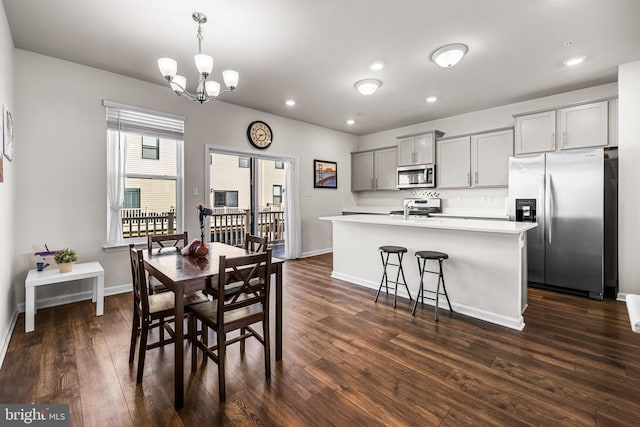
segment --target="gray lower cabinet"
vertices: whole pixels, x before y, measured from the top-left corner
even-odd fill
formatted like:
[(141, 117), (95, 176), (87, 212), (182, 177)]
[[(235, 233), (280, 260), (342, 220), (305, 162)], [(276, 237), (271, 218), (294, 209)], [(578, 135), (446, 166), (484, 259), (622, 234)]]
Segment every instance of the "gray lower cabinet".
[(351, 190), (355, 192), (360, 191), (388, 190), (397, 190), (396, 177), (397, 146), (352, 153), (352, 165)]

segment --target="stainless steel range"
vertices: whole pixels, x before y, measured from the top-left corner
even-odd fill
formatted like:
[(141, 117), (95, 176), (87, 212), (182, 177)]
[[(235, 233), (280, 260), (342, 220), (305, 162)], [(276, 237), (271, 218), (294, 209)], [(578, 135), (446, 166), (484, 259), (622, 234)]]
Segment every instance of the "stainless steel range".
[(391, 211), (389, 216), (397, 218), (404, 218), (406, 209), (407, 218), (428, 218), (431, 213), (442, 213), (441, 204), (441, 198), (409, 198), (404, 200), (403, 206), (406, 208), (403, 210)]

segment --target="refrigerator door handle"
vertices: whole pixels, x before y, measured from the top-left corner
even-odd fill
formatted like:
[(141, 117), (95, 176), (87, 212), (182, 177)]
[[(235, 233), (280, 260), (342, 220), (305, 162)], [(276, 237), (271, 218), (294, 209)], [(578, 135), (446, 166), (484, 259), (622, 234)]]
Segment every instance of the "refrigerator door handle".
[[(545, 180), (546, 174), (540, 174), (539, 189), (538, 199), (540, 204), (539, 203), (540, 208), (545, 200)], [(538, 220), (539, 227), (538, 232), (538, 243), (543, 243), (545, 232), (545, 221)], [(540, 214), (537, 218), (541, 218)], [(546, 210), (546, 204), (545, 206), (545, 212)], [(545, 215), (545, 220), (547, 218)]]
[(546, 175), (545, 206), (545, 219), (547, 222), (547, 230), (548, 244), (552, 244), (552, 224), (553, 220), (552, 216), (553, 208), (552, 178), (551, 174)]

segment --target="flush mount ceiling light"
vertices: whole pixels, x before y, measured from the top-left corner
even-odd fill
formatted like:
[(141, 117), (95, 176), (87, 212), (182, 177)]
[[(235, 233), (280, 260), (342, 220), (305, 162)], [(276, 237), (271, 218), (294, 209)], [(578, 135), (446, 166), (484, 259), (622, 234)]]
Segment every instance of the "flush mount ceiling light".
[(347, 119), (346, 122), (347, 125), (353, 125), (355, 124), (355, 120), (353, 119)]
[(437, 96), (429, 96), (425, 98), (425, 101), (428, 103), (433, 103), (437, 101), (438, 100)]
[(207, 81), (213, 67), (213, 57), (202, 53), (201, 50), (201, 44), (203, 39), (202, 24), (207, 23), (207, 17), (203, 13), (197, 12), (193, 12), (192, 19), (198, 23), (197, 40), (198, 38), (198, 53), (194, 57), (196, 67), (199, 73), (198, 83), (196, 92), (192, 93), (186, 90), (186, 78), (181, 75), (177, 75), (177, 62), (170, 58), (160, 58), (157, 62), (162, 76), (169, 82), (170, 86), (176, 94), (201, 103), (205, 103), (215, 100), (220, 94), (235, 90), (238, 84), (239, 76), (238, 72), (231, 70), (227, 70), (223, 71), (223, 79), (228, 89), (220, 91), (221, 85), (216, 81)]
[(436, 50), (432, 55), (432, 60), (437, 64), (442, 67), (451, 67), (457, 64), (468, 51), (468, 47), (463, 44), (457, 43), (455, 44), (450, 44), (442, 47)]
[(369, 69), (373, 71), (377, 71), (382, 70), (385, 66), (385, 62), (381, 60), (375, 60), (377, 61), (373, 61), (369, 66)]
[(570, 58), (568, 59), (563, 62), (564, 65), (569, 67), (578, 65), (582, 63), (587, 58), (584, 56), (578, 56), (580, 57), (576, 57)]
[(355, 83), (355, 87), (361, 94), (365, 96), (369, 96), (376, 92), (381, 85), (381, 81), (374, 79), (364, 79), (366, 80), (361, 80)]
[(292, 107), (296, 105), (296, 104), (295, 100), (291, 99), (289, 99), (285, 101), (285, 103), (287, 106)]

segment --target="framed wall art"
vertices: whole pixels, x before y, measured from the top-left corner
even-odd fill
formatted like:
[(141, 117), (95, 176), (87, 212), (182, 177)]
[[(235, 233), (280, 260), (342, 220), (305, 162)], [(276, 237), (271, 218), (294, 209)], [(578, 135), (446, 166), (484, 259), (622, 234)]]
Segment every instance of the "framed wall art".
[(11, 112), (7, 106), (3, 104), (3, 117), (4, 133), (3, 131), (4, 139), (4, 156), (10, 161), (12, 161), (13, 157), (14, 138), (13, 129), (13, 117)]
[(335, 162), (320, 160), (314, 160), (314, 188), (330, 188), (337, 189), (337, 163)]

